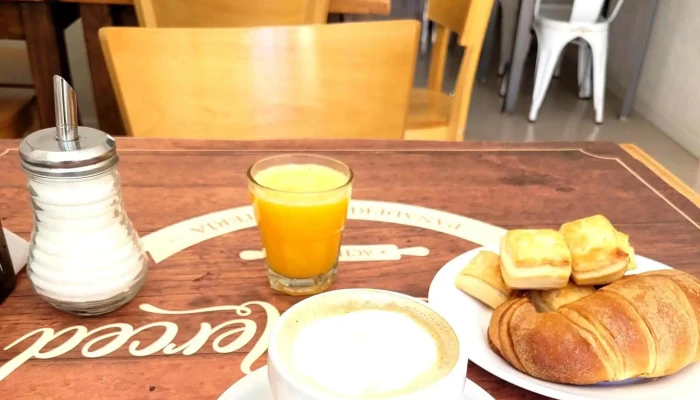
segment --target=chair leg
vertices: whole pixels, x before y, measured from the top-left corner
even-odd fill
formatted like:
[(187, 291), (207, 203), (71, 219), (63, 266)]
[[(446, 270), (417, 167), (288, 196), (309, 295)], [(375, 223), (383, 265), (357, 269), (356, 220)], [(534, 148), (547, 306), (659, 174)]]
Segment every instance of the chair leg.
[(423, 3), (423, 10), (421, 22), (420, 48), (420, 53), (427, 53), (429, 45), (429, 41), (431, 37), (430, 33), (431, 33), (430, 21), (428, 19), (428, 1), (426, 0)]
[(582, 41), (579, 45), (578, 66), (578, 71), (577, 73), (578, 77), (579, 93), (578, 95), (580, 99), (587, 99), (591, 97), (591, 82), (592, 76), (591, 72), (592, 68), (591, 57), (591, 51), (589, 48), (587, 43)]
[[(498, 68), (498, 74), (499, 76), (503, 76), (507, 73), (506, 72), (507, 65), (509, 61), (510, 60), (504, 59), (503, 52), (501, 52), (501, 57)], [(504, 94), (500, 95), (503, 96), (503, 95)]]
[(563, 54), (559, 56), (553, 75), (553, 77), (558, 79), (561, 75), (561, 71), (563, 59)]
[(599, 124), (603, 122), (604, 118), (604, 110), (606, 83), (607, 51), (607, 35), (600, 40), (594, 41), (591, 44), (593, 63), (593, 99), (595, 111), (595, 122)]
[(494, 2), (489, 20), (479, 61), (476, 79), (479, 82), (486, 82), (489, 68), (489, 64), (492, 58), (492, 54), (495, 46), (496, 46), (496, 38), (497, 34), (496, 30), (498, 26), (499, 10), (498, 2)]
[(504, 73), (502, 77), (501, 76), (501, 81), (499, 89), (499, 96), (504, 98), (506, 94), (508, 81), (509, 77), (509, 73), (508, 68), (504, 68)]
[[(514, 68), (514, 64), (510, 62), (510, 57), (509, 62), (505, 65), (504, 72), (499, 90), (499, 95), (502, 97), (506, 97), (506, 94), (508, 86), (508, 81), (512, 72), (514, 72), (520, 76), (521, 76), (524, 68), (524, 61), (520, 66), (519, 71), (510, 71)], [(528, 33), (525, 41), (522, 42), (522, 47), (520, 51), (527, 56), (527, 54), (531, 46), (533, 35)]]
[(519, 2), (516, 0), (500, 0), (501, 14), (500, 57), (498, 71), (499, 76), (503, 76), (505, 74), (508, 64), (510, 64), (515, 38), (515, 33), (517, 25)]
[[(560, 55), (567, 41), (561, 42), (558, 37), (557, 41), (548, 42), (541, 40), (538, 45), (538, 51), (536, 67), (535, 82), (533, 93), (532, 103), (529, 115), (529, 122), (535, 122), (549, 86)], [(538, 35), (538, 39), (544, 35)]]

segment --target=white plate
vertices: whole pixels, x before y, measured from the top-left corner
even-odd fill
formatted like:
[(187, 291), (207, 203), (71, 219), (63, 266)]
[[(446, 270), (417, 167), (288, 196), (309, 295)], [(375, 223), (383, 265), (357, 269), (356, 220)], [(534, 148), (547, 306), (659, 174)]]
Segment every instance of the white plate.
[[(579, 400), (600, 399), (619, 400), (700, 399), (700, 363), (692, 364), (676, 374), (662, 378), (641, 380), (585, 386), (579, 386), (551, 383), (529, 376), (515, 369), (490, 349), (487, 337), (487, 331), (492, 313), (490, 308), (456, 288), (455, 279), (463, 267), (482, 250), (498, 251), (497, 247), (485, 247), (472, 250), (457, 257), (446, 264), (437, 274), (431, 284), (429, 292), (429, 304), (451, 324), (459, 336), (460, 342), (468, 345), (464, 347), (469, 359), (487, 371), (504, 380), (530, 391), (561, 400)], [(631, 274), (671, 268), (663, 264), (641, 256), (636, 256), (638, 267)]]
[[(219, 400), (274, 400), (268, 381), (268, 367), (264, 366), (244, 377), (234, 384), (219, 397)], [(465, 387), (465, 391), (462, 400), (495, 400), (491, 396), (480, 387), (474, 383), (467, 379)]]
[(244, 377), (227, 389), (219, 398), (219, 400), (274, 400), (268, 381), (267, 366), (263, 366)]

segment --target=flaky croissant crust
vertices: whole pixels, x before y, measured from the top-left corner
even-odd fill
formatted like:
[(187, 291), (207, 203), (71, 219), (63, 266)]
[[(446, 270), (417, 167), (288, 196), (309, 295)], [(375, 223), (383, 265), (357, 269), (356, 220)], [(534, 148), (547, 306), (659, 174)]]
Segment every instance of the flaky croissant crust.
[(637, 377), (658, 377), (672, 374), (700, 359), (700, 280), (682, 271), (667, 270), (651, 272), (623, 278), (586, 297), (552, 312), (538, 313), (529, 297), (510, 300), (497, 308), (492, 317), (488, 332), (490, 346), (515, 368), (534, 377), (553, 382), (583, 385), (607, 381), (619, 381)]

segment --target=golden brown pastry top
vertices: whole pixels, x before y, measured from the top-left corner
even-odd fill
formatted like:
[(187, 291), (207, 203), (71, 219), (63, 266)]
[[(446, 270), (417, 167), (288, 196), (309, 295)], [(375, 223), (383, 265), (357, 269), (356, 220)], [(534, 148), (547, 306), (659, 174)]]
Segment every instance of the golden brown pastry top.
[(571, 253), (574, 271), (594, 269), (625, 260), (629, 255), (618, 244), (618, 233), (608, 219), (600, 214), (566, 223), (561, 226), (560, 231)]
[(515, 267), (535, 267), (546, 265), (567, 267), (571, 265), (571, 254), (561, 234), (555, 230), (547, 229), (517, 229), (508, 231), (505, 236), (503, 242), (504, 246), (502, 250), (508, 251)]
[(490, 251), (480, 251), (468, 264), (460, 273), (460, 275), (465, 275), (472, 276), (481, 280), (507, 295), (512, 291), (505, 285), (500, 269), (500, 260), (499, 255)]
[(628, 265), (627, 270), (632, 270), (636, 268), (637, 264), (634, 255), (635, 254), (634, 249), (629, 242), (629, 237), (627, 234), (617, 231), (616, 234), (618, 245), (620, 249), (629, 255), (630, 259)]
[(595, 292), (595, 288), (591, 286), (580, 286), (571, 281), (563, 288), (558, 289), (539, 291), (532, 291), (532, 298), (538, 310), (542, 312), (554, 311), (567, 304), (572, 303)]

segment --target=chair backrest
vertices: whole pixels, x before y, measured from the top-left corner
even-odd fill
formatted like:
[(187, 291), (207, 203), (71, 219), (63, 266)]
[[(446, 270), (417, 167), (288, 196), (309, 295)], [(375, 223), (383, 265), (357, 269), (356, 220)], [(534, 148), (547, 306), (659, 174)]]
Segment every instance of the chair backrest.
[(135, 0), (135, 6), (140, 25), (146, 27), (243, 27), (289, 25), (312, 24), (326, 24), (328, 14), (329, 0)]
[(463, 137), (468, 115), (473, 86), (494, 0), (429, 0), (428, 18), (436, 24), (436, 39), (432, 49), (428, 81), (428, 89), (438, 91), (442, 90), (450, 34), (454, 32), (458, 37), (458, 43), (465, 48), (454, 90), (454, 95), (449, 120), (448, 135), (460, 140)]
[(572, 7), (570, 18), (570, 22), (579, 23), (593, 23), (597, 22), (601, 15), (605, 0), (574, 0)]
[(402, 138), (404, 130), (417, 53), (419, 26), (417, 20), (258, 28), (104, 28), (99, 33), (107, 64), (127, 130), (132, 136), (238, 139), (290, 138)]
[[(572, 9), (568, 20), (572, 23), (582, 23), (586, 24), (599, 22), (606, 0), (569, 0), (568, 4)], [(617, 0), (615, 7), (607, 19), (607, 22), (614, 20), (619, 12), (625, 0)], [(535, 9), (535, 15), (538, 15), (542, 0), (536, 0)], [(564, 3), (560, 0), (558, 1), (551, 1), (552, 4)]]
[(24, 134), (29, 133), (37, 122), (37, 114), (35, 97), (33, 90), (25, 88), (10, 88), (0, 86), (0, 139), (5, 138), (21, 138)]

